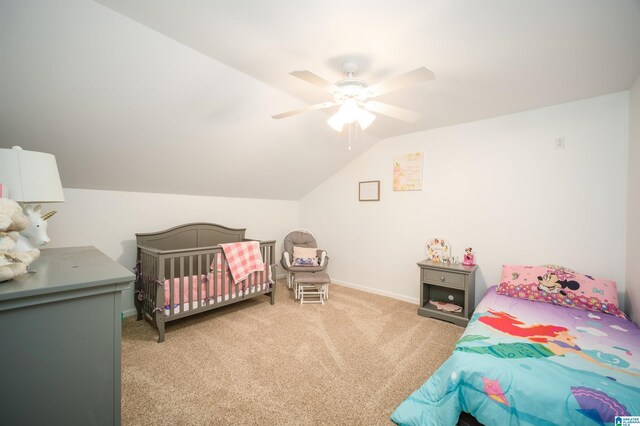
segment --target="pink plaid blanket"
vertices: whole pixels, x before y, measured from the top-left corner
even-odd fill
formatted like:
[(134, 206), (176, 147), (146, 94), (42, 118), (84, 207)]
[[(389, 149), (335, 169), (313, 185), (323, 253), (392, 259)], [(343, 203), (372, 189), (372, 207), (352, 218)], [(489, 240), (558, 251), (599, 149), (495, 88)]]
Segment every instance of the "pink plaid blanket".
[(244, 280), (252, 273), (264, 270), (264, 264), (261, 255), (259, 242), (255, 241), (249, 241), (245, 242), (240, 242), (224, 244), (220, 244), (225, 254), (231, 274), (235, 285)]

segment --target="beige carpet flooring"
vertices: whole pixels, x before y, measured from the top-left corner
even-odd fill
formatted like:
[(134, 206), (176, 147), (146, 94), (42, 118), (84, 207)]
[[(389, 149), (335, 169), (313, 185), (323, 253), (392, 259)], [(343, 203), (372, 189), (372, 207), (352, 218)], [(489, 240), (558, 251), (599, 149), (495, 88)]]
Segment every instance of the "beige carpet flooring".
[(390, 424), (389, 416), (398, 404), (425, 381), (449, 355), (464, 328), (416, 315), (416, 305), (331, 284), (328, 304), (322, 305), (299, 305), (283, 281), (278, 281), (275, 305), (271, 306), (268, 297), (259, 297), (168, 324), (165, 343), (156, 344), (157, 332), (149, 322), (126, 318), (122, 332), (122, 421), (124, 425), (242, 425), (247, 424), (265, 425)]

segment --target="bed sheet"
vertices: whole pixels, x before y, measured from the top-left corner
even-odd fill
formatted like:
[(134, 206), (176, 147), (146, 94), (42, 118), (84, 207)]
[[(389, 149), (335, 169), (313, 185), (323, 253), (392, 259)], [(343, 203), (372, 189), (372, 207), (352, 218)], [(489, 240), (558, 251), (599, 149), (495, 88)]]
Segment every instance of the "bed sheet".
[[(199, 304), (195, 297), (193, 302), (182, 303), (182, 312), (192, 310), (204, 306), (211, 305), (225, 301), (236, 299), (247, 295), (266, 290), (269, 286), (268, 282), (254, 285), (242, 290), (240, 290), (236, 293), (229, 294), (228, 291), (223, 294), (216, 297), (212, 296), (207, 299), (205, 297)], [(181, 313), (179, 304), (174, 304), (173, 310), (173, 314)], [(171, 315), (171, 310), (169, 305), (166, 305), (164, 310), (165, 316)]]
[[(252, 293), (261, 290), (265, 290), (268, 285), (272, 283), (270, 267), (265, 264), (265, 271), (251, 273), (245, 280), (235, 285), (228, 269), (224, 272), (224, 278), (222, 271), (216, 271), (215, 281), (213, 280), (214, 276), (212, 271), (207, 275), (195, 275), (182, 277), (182, 286), (183, 298), (180, 297), (181, 288), (180, 287), (181, 277), (174, 278), (173, 283), (173, 308), (175, 313), (179, 312), (179, 308), (181, 301), (183, 306), (183, 310), (195, 309), (198, 305), (198, 286), (200, 289), (200, 299), (208, 304), (219, 302)], [(171, 305), (170, 301), (171, 291), (170, 279), (165, 279), (164, 286), (165, 314), (169, 314)], [(207, 297), (206, 288), (208, 287), (209, 297)]]
[(592, 425), (614, 424), (614, 416), (640, 416), (640, 329), (628, 320), (610, 315), (498, 295), (494, 286), (485, 294), (451, 356), (424, 384), (397, 407), (391, 417), (395, 423), (405, 425), (455, 425), (461, 411), (469, 412), (480, 422), (486, 425), (551, 425), (563, 424)]

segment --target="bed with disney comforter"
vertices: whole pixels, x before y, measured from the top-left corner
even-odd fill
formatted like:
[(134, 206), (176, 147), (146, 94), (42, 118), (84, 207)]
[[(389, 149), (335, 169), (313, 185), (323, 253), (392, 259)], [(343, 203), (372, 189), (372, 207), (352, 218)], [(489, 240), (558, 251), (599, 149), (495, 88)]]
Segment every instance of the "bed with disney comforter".
[(487, 425), (551, 425), (564, 424), (591, 425), (614, 424), (616, 416), (640, 416), (640, 329), (624, 318), (595, 310), (587, 310), (499, 295), (492, 286), (477, 307), (464, 334), (457, 343), (452, 355), (424, 384), (397, 407), (390, 419), (401, 425), (455, 425), (462, 411), (470, 413), (481, 423)]

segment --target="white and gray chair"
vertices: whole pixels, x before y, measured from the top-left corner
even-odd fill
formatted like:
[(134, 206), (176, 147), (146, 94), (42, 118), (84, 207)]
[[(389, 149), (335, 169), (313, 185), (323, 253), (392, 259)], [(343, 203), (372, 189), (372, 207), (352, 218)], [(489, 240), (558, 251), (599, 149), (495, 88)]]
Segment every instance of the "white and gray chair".
[[(297, 298), (298, 294), (294, 278), (295, 273), (311, 273), (324, 271), (327, 267), (329, 259), (325, 250), (318, 249), (317, 241), (314, 236), (310, 231), (303, 229), (297, 229), (288, 233), (284, 240), (282, 257), (280, 263), (287, 273), (287, 286), (290, 288), (294, 287), (294, 292)], [(311, 248), (315, 248), (318, 261), (318, 265), (310, 266), (299, 266), (294, 264), (294, 247)]]

